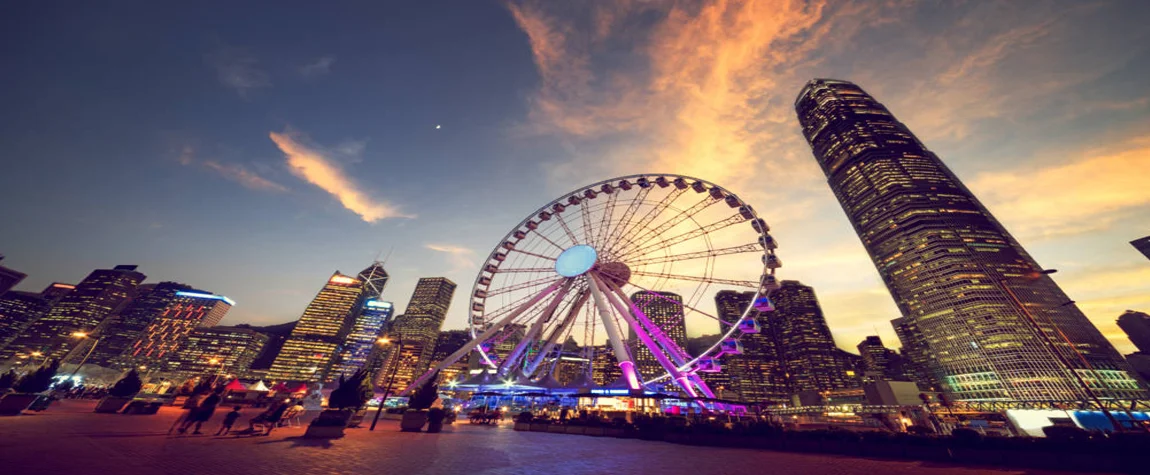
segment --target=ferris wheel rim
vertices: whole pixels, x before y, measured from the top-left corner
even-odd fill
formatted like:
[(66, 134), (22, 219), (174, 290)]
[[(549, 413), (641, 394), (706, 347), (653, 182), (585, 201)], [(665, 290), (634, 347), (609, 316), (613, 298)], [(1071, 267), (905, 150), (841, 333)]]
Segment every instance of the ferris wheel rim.
[[(681, 179), (703, 184), (708, 189), (717, 189), (725, 196), (733, 197), (749, 210), (751, 217), (742, 220), (748, 222), (760, 220), (758, 212), (735, 193), (710, 181), (692, 176), (670, 173), (641, 173), (614, 177), (581, 186), (564, 193), (528, 214), (502, 237), (486, 257), (474, 281), (468, 299), (468, 330), (473, 339), (478, 338), (481, 325), (490, 325), (490, 321), (477, 322), (477, 317), (487, 317), (486, 307), (481, 311), (475, 311), (472, 306), (477, 302), (484, 304), (491, 295), (477, 301), (477, 291), (486, 289), (491, 284), (481, 285), (486, 273), (486, 267), (493, 262), (498, 262), (496, 256), (511, 249), (503, 247), (505, 243), (512, 241), (517, 232), (523, 232), (528, 224), (545, 212), (555, 209), (556, 204), (563, 205), (574, 196), (581, 201), (583, 194), (589, 190), (599, 193), (603, 185), (616, 185), (625, 181), (637, 187), (637, 179), (644, 178), (651, 180), (650, 186), (654, 188), (656, 179), (676, 180)], [(730, 324), (726, 331), (721, 331), (717, 341), (697, 355), (692, 355), (678, 367), (679, 371), (697, 372), (700, 359), (721, 356), (718, 350), (726, 339), (736, 338), (742, 334), (738, 324), (758, 312), (752, 304), (748, 304), (736, 320)], [(764, 288), (763, 281), (769, 275), (774, 276), (775, 268), (764, 263), (758, 284), (754, 287), (752, 303), (759, 298), (770, 294), (771, 290)], [(482, 363), (491, 368), (500, 367), (481, 346), (476, 348), (481, 355)], [(670, 372), (664, 371), (659, 375), (646, 381), (647, 384), (660, 382), (671, 377)], [(760, 253), (763, 257), (774, 256), (773, 249), (763, 248)], [(564, 277), (553, 280), (556, 284), (562, 280), (570, 281), (577, 277)], [(505, 305), (504, 309), (514, 307), (517, 302)], [(708, 315), (704, 312), (691, 307), (693, 311)], [(527, 229), (525, 234), (530, 234), (534, 229)], [(616, 190), (612, 195), (618, 195), (621, 190)], [(762, 231), (760, 235), (767, 235), (768, 231)], [(589, 245), (578, 242), (574, 245)], [(638, 285), (630, 284), (634, 287), (641, 289)], [(542, 233), (534, 233), (545, 238)], [(707, 236), (706, 231), (700, 236)], [(515, 240), (521, 241), (524, 237)]]

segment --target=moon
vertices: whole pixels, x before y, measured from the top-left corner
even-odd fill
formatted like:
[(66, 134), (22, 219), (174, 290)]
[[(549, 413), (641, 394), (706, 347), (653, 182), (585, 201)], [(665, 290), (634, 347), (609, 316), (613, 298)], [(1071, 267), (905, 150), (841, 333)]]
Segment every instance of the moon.
[(435, 127), (436, 130), (441, 129), (441, 125), (438, 125), (438, 123)]

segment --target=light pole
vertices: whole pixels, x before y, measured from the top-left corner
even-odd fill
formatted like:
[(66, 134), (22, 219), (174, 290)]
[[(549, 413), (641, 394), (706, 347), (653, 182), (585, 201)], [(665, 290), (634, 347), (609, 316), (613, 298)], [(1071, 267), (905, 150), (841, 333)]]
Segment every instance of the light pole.
[[(384, 393), (381, 399), (369, 431), (374, 431), (393, 383), (399, 367), (403, 345), (402, 339), (396, 339), (395, 363), (385, 388)], [(378, 340), (379, 343), (385, 345), (391, 342), (386, 336)]]
[[(1021, 301), (1016, 294), (1005, 282), (1009, 279), (1001, 278), (996, 280), (999, 286), (1005, 290), (1012, 300), (1022, 311), (1035, 331), (1047, 345), (1051, 353), (1059, 362), (1075, 379), (1082, 387), (1086, 394), (1100, 409), (1117, 431), (1121, 431), (1123, 427), (1103, 404), (1096, 394), (1060, 352), (1050, 337), (1042, 328), (1035, 317)], [(1034, 279), (1057, 272), (1054, 268), (1035, 272), (1027, 277)], [(1055, 324), (1055, 330), (1059, 332), (1073, 350), (1077, 352), (1075, 347)], [(1079, 356), (1089, 369), (1093, 369), (1079, 352)], [(1067, 304), (1063, 303), (1060, 307)]]
[[(102, 335), (96, 339), (83, 358), (69, 377), (74, 383), (74, 379), (83, 365), (84, 365), (102, 338)], [(90, 338), (89, 334), (84, 332), (75, 332), (70, 335), (83, 341), (85, 339)]]

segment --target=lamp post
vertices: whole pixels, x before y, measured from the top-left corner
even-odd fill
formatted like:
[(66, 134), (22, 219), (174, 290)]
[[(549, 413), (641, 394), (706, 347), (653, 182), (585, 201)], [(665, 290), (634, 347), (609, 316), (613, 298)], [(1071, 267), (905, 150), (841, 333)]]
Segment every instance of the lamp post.
[[(1042, 339), (1052, 354), (1058, 361), (1074, 378), (1082, 387), (1086, 394), (1100, 409), (1117, 431), (1121, 431), (1123, 427), (1103, 404), (1096, 394), (1060, 352), (1053, 341), (1041, 327), (1035, 317), (1021, 301), (1016, 294), (1005, 282), (1009, 279), (1001, 278), (996, 280), (997, 284), (1004, 289), (1016, 306), (1020, 308), (1035, 331)], [(1094, 370), (1084, 357), (1055, 324), (1055, 329), (1061, 335), (1089, 369)], [(1056, 268), (1038, 271), (1028, 276), (1031, 280), (1057, 272)], [(1064, 303), (1055, 308), (1070, 304)]]
[[(403, 345), (402, 339), (396, 339), (395, 362), (387, 383), (382, 397), (371, 425), (368, 431), (374, 431), (393, 383), (399, 367)], [(391, 342), (386, 336), (377, 340), (381, 344), (386, 345)]]
[[(74, 379), (83, 365), (84, 365), (102, 338), (102, 335), (96, 339), (83, 358), (69, 377), (74, 383)], [(83, 341), (84, 339), (91, 338), (89, 334), (85, 332), (75, 332), (70, 335)]]

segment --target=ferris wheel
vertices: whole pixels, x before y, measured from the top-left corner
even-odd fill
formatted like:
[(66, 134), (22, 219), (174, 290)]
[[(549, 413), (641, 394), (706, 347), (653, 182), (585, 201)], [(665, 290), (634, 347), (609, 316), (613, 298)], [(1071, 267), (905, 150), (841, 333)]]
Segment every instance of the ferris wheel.
[[(661, 174), (618, 177), (576, 189), (536, 210), (508, 232), (487, 257), (475, 281), (470, 300), (469, 325), (473, 340), (455, 358), (474, 350), (502, 381), (527, 386), (546, 377), (564, 351), (572, 351), (571, 342), (589, 364), (593, 348), (609, 349), (627, 390), (653, 389), (672, 382), (691, 396), (715, 397), (698, 373), (719, 371), (721, 355), (741, 352), (738, 336), (760, 331), (754, 315), (773, 309), (768, 295), (778, 287), (774, 271), (781, 266), (767, 223), (733, 193), (710, 182), (686, 176)], [(713, 345), (695, 354), (687, 353), (684, 333), (722, 334)], [(746, 304), (734, 313), (717, 311), (715, 297), (722, 290), (737, 291)]]

